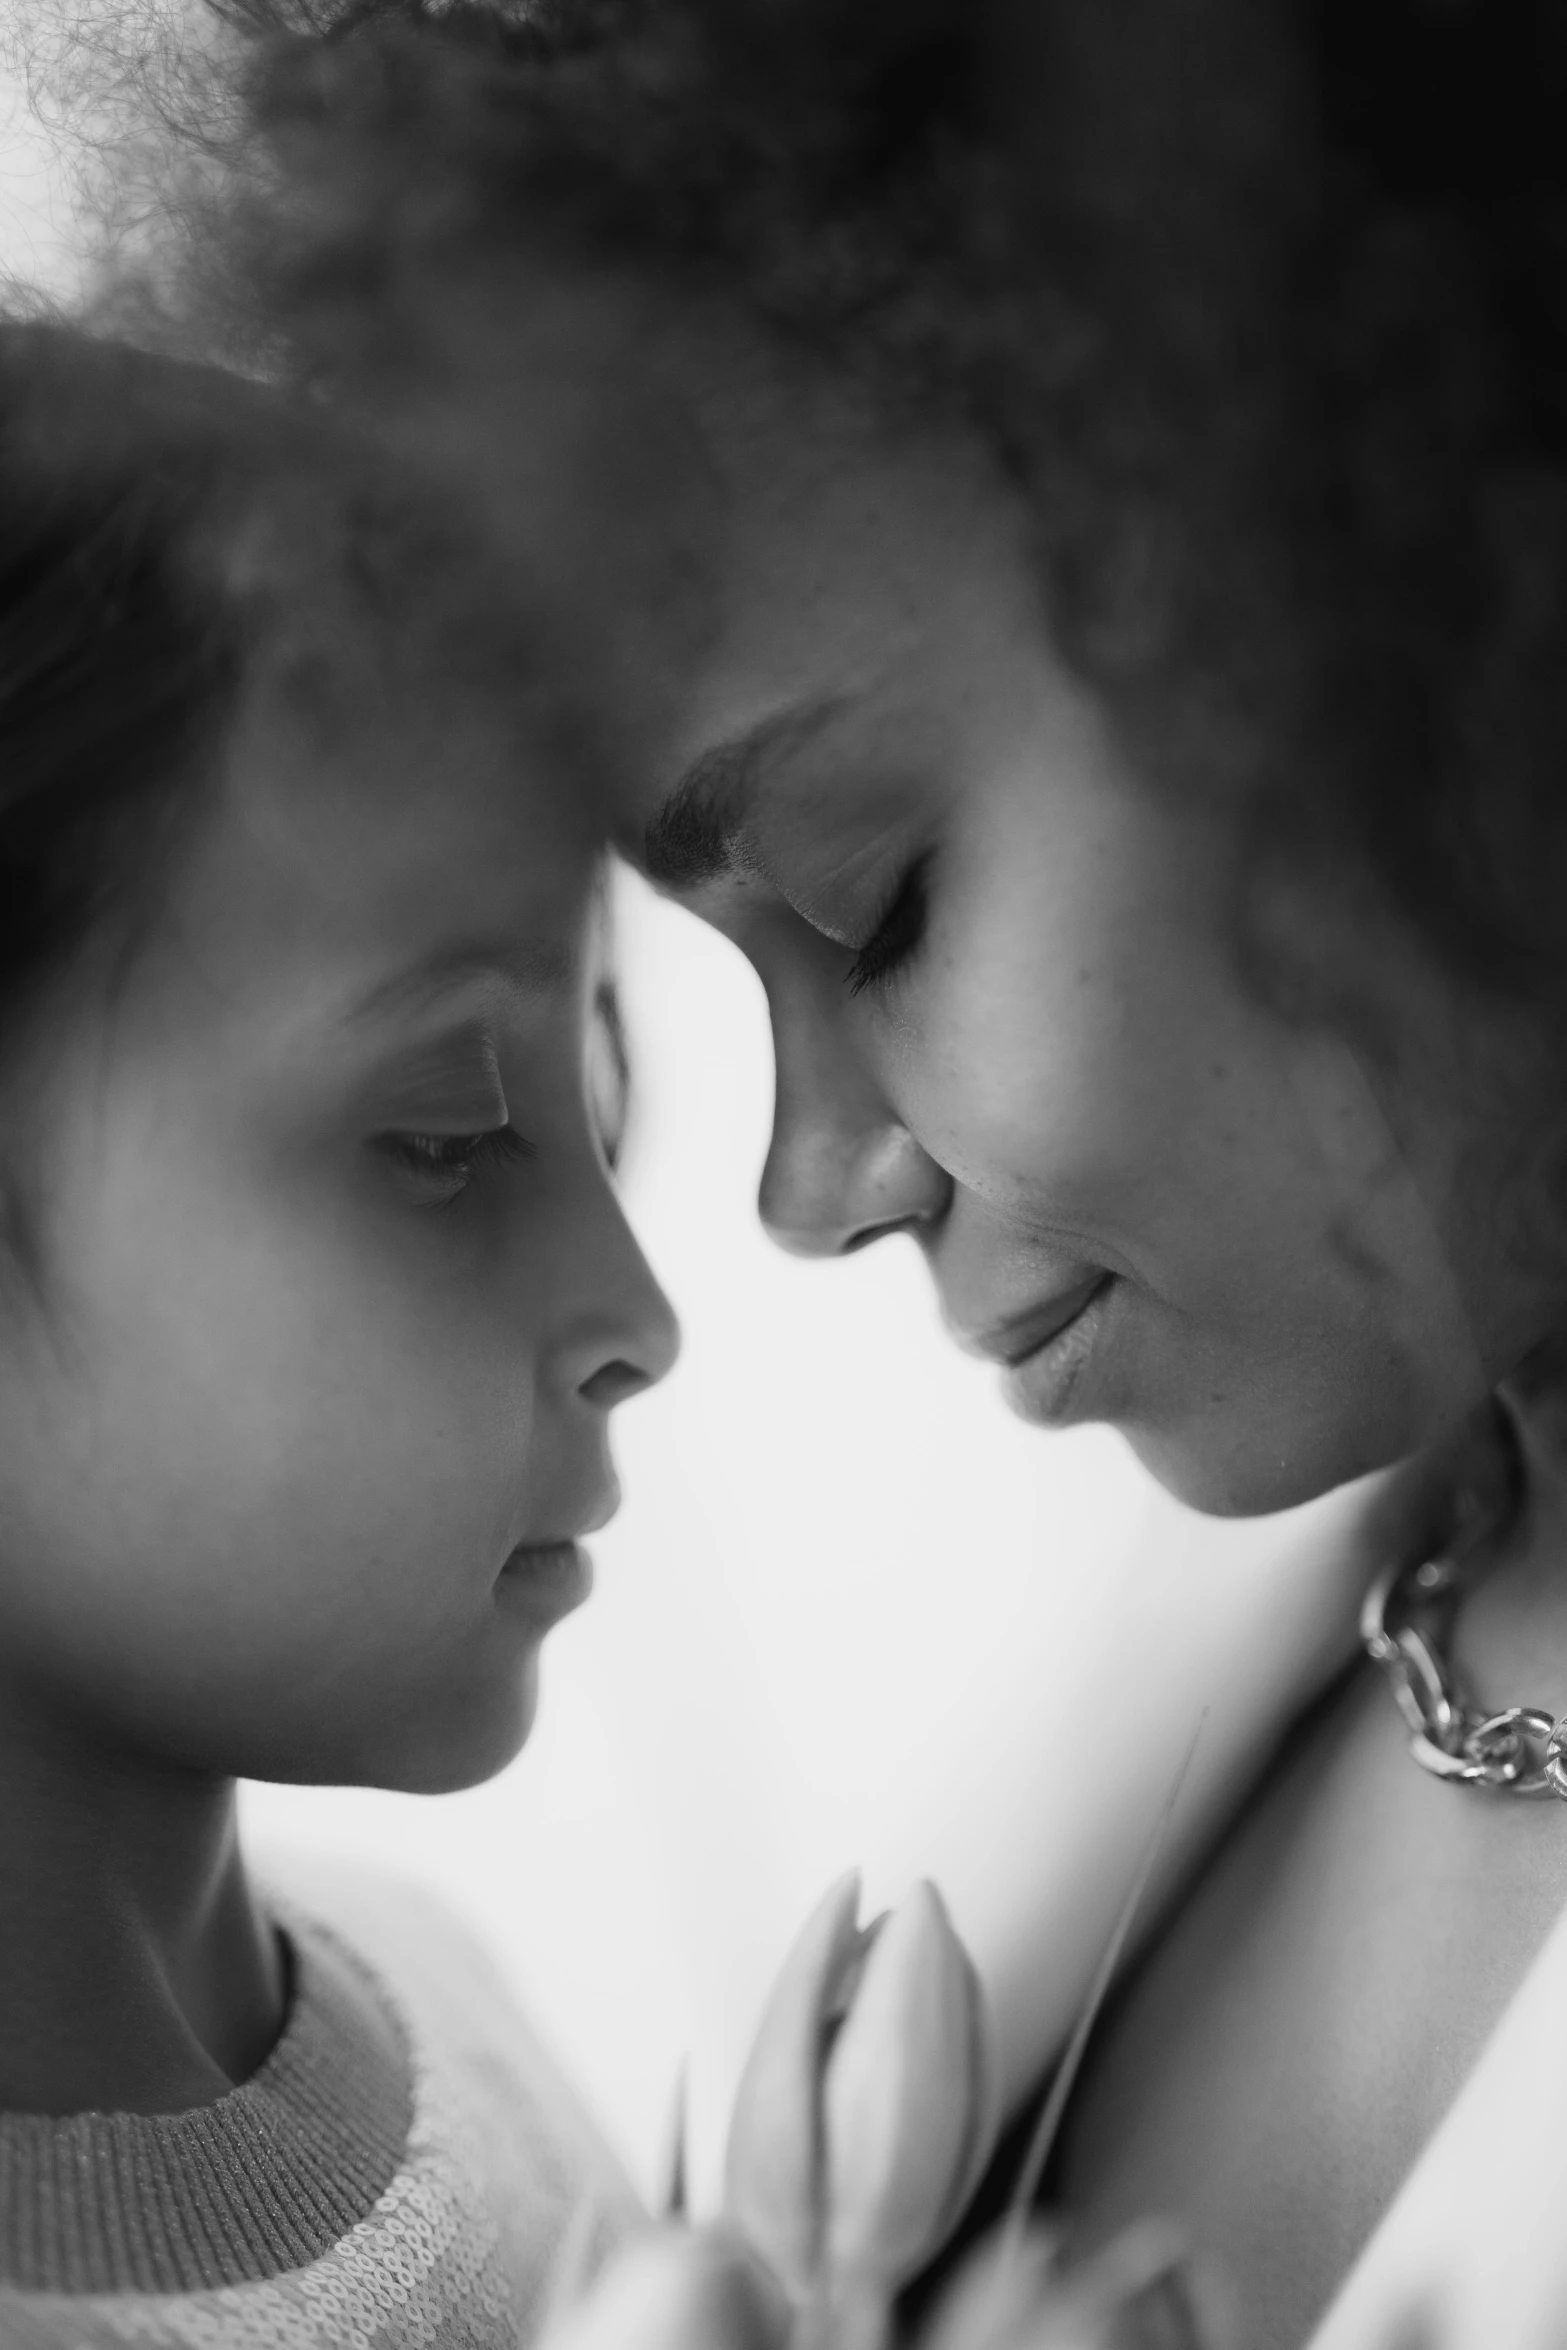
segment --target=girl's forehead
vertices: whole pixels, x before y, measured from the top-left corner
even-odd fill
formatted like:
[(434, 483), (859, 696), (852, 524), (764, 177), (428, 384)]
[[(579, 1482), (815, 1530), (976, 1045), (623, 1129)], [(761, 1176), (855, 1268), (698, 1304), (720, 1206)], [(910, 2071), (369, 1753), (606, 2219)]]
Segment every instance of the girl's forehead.
[(403, 712), (388, 703), (359, 727), (322, 732), (296, 714), (277, 710), (253, 715), (231, 746), (220, 788), (197, 818), (171, 885), (168, 908), (186, 956), (244, 991), (319, 987), (345, 999), (415, 972), (452, 976), (463, 965), (569, 973), (581, 965), (605, 846), (604, 821), (593, 782), (551, 736), (475, 707)]

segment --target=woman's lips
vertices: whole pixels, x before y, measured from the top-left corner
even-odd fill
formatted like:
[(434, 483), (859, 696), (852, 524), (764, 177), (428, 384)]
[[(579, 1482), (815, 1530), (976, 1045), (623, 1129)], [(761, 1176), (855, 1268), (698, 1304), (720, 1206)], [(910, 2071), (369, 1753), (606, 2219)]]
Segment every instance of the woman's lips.
[(1115, 1276), (1103, 1272), (1030, 1322), (1015, 1324), (1007, 1332), (1011, 1342), (1002, 1356), (1006, 1369), (1005, 1392), (1013, 1408), (1025, 1419), (1039, 1425), (1060, 1425), (1072, 1418), (1074, 1397), (1102, 1333)]
[(975, 1350), (1009, 1368), (1016, 1367), (1067, 1328), (1110, 1277), (1101, 1269), (1095, 1269), (1069, 1288), (994, 1325), (974, 1343)]
[(558, 1621), (584, 1603), (591, 1593), (593, 1578), (592, 1562), (586, 1550), (574, 1539), (552, 1542), (520, 1545), (506, 1558), (497, 1587), (527, 1606), (541, 1621), (548, 1623)]

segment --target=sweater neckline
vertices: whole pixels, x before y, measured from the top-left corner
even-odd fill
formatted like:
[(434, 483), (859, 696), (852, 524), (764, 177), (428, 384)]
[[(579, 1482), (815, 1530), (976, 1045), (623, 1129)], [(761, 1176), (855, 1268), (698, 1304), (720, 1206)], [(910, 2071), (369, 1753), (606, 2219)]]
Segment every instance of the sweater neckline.
[(289, 1994), (283, 2032), (253, 2077), (209, 2104), (169, 2114), (83, 2113), (63, 2117), (0, 2112), (0, 2286), (43, 2293), (182, 2293), (250, 2282), (305, 2266), (320, 2257), (371, 2211), (396, 2174), (407, 2144), (414, 2103), (407, 2035), (384, 1987), (358, 1956), (327, 1931), (291, 1912), (277, 1921), (288, 1963)]

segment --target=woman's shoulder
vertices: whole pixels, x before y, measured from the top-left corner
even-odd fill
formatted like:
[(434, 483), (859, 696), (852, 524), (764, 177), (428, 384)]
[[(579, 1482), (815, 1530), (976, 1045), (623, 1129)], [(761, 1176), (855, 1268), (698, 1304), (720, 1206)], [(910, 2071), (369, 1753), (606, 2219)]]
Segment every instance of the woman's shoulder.
[(1431, 2338), (1459, 2345), (1508, 2344), (1510, 2350), (1556, 2350), (1567, 2322), (1567, 2234), (1561, 2226), (1567, 2167), (1560, 2117), (1567, 2094), (1567, 1911), (1564, 1907), (1470, 2071), (1311, 2339), (1311, 2350), (1371, 2350), (1429, 2329)]
[[(1371, 2263), (1333, 2342), (1348, 2350), (1399, 2338), (1395, 2324), (1363, 2329), (1353, 2315), (1397, 2251), (1400, 2285), (1442, 2293), (1474, 2254), (1487, 2269), (1501, 2234), (1451, 2230), (1454, 2210), (1477, 2211), (1474, 2187), (1501, 2144), (1513, 2179), (1536, 2097), (1553, 2113), (1567, 2089), (1567, 2028), (1557, 2024), (1566, 1955), (1567, 1860), (1553, 1806), (1501, 1804), (1432, 1779), (1410, 1760), (1406, 1726), (1370, 1667), (1351, 1675), (1298, 1722), (1263, 1781), (1107, 2008), (1067, 2120), (1054, 2189), (1094, 2238), (1149, 2210), (1175, 2214), (1229, 2276), (1249, 2343), (1299, 2343), (1356, 2271)], [(1453, 2340), (1526, 2342), (1499, 2321), (1489, 2335), (1454, 2334)], [(1427, 2157), (1440, 2141), (1451, 2149), (1444, 2191)], [(1542, 2277), (1543, 2238), (1513, 2280)], [(1554, 2154), (1541, 2174), (1562, 2184)]]

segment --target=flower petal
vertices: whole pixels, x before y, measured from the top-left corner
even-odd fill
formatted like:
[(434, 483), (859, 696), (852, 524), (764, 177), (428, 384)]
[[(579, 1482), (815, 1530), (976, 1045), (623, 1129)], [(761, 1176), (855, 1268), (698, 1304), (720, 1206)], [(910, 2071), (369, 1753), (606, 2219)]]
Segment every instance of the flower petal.
[(944, 2241), (964, 2215), (996, 2150), (1002, 2123), (1002, 2090), (985, 1990), (966, 1947), (958, 1937), (966, 1969), (969, 1988), (975, 2088), (968, 2144), (954, 2177), (952, 2197), (938, 2227), (938, 2241)]
[(824, 2251), (830, 2273), (875, 2279), (888, 2291), (903, 2283), (940, 2247), (979, 2160), (987, 2113), (985, 2043), (977, 1976), (935, 1887), (921, 1883), (893, 1913), (871, 1948), (857, 1996), (832, 2050), (825, 2089), (827, 2204)]
[(840, 1979), (856, 1960), (860, 1939), (856, 1925), (860, 1881), (856, 1872), (835, 1883), (807, 1920), (776, 1980), (737, 2091), (726, 2156), (725, 2207), (729, 2216), (768, 2260), (789, 2291), (802, 2301), (810, 2296), (817, 2268), (822, 2228), (822, 2078), (830, 2020)]

